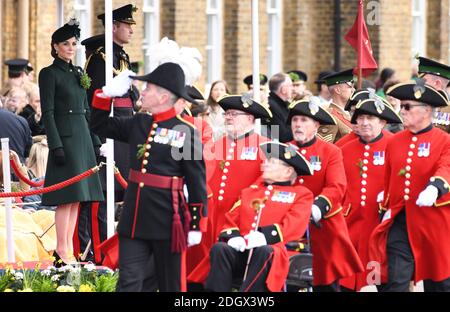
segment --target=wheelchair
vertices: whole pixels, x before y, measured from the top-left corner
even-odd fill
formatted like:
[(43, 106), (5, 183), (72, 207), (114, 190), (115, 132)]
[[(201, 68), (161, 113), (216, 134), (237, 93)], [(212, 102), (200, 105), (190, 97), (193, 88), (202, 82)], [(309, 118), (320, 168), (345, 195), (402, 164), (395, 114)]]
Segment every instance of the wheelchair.
[(294, 241), (286, 243), (286, 247), (289, 253), (293, 253), (288, 260), (290, 262), (288, 275), (285, 284), (285, 291), (290, 292), (312, 292), (313, 286), (312, 254), (310, 249), (309, 230), (306, 233), (306, 242), (302, 239), (298, 241)]

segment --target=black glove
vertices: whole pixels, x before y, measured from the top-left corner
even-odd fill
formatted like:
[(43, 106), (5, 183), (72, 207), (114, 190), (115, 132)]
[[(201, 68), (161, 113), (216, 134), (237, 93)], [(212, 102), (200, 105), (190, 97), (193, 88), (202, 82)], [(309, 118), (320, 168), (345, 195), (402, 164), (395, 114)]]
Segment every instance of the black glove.
[(383, 209), (379, 209), (378, 213), (379, 215), (379, 222), (381, 223), (386, 212), (387, 211)]
[(65, 156), (64, 149), (61, 147), (60, 147), (53, 150), (52, 151), (54, 160), (56, 164), (57, 165), (61, 166), (65, 164), (66, 161)]

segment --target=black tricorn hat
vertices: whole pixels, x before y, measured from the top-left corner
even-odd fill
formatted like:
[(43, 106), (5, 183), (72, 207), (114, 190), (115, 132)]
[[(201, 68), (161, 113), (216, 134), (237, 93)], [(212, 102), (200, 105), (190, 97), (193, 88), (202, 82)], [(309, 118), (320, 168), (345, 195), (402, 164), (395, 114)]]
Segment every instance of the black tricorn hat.
[[(128, 4), (128, 5), (123, 6), (116, 9), (112, 11), (112, 17), (113, 21), (115, 21), (130, 24), (136, 24), (135, 20), (133, 18), (133, 13), (137, 11), (137, 7), (133, 6), (132, 4)], [(103, 25), (105, 24), (105, 15), (104, 13), (97, 16), (97, 18), (101, 20)]]
[(350, 111), (353, 106), (355, 106), (361, 101), (371, 98), (377, 100), (379, 99), (383, 101), (386, 105), (391, 106), (389, 102), (385, 99), (377, 95), (374, 89), (370, 88), (365, 88), (367, 89), (356, 90), (351, 96), (347, 102), (344, 108), (346, 111)]
[(3, 63), (8, 66), (8, 72), (14, 74), (19, 74), (22, 72), (26, 72), (29, 62), (27, 59), (17, 58), (18, 59), (13, 59), (7, 60)]
[(160, 65), (154, 70), (150, 73), (146, 75), (140, 76), (130, 76), (130, 78), (135, 80), (144, 81), (156, 85), (165, 89), (173, 93), (177, 96), (185, 99), (190, 102), (195, 102), (195, 100), (188, 95), (186, 91), (185, 84), (185, 75), (180, 65), (173, 63), (164, 63)]
[[(253, 75), (247, 75), (243, 80), (244, 84), (247, 84), (245, 85), (249, 86), (253, 84)], [(266, 75), (265, 74), (261, 74), (259, 75), (260, 79), (260, 84), (261, 86), (266, 84), (268, 81), (268, 79)]]
[(270, 142), (265, 142), (259, 145), (262, 151), (263, 151), (267, 158), (276, 158), (281, 160), (293, 167), (298, 175), (313, 175), (313, 171), (311, 166), (309, 162), (299, 153), (297, 146), (291, 144), (287, 144), (273, 141), (268, 141)]
[(307, 116), (318, 122), (322, 125), (336, 125), (335, 119), (324, 109), (320, 107), (316, 98), (310, 98), (310, 100), (301, 100), (292, 102), (289, 106), (289, 113), (287, 121), (290, 124), (293, 117), (297, 115)]
[(240, 110), (252, 115), (256, 118), (271, 118), (272, 114), (268, 107), (264, 106), (253, 100), (250, 94), (246, 93), (243, 95), (226, 95), (219, 99), (218, 102), (219, 106), (225, 111), (231, 109)]
[(375, 116), (386, 121), (388, 123), (402, 123), (400, 116), (393, 110), (391, 106), (387, 104), (379, 98), (377, 99), (369, 98), (361, 101), (357, 103), (355, 111), (351, 119), (351, 124), (356, 124), (358, 116), (363, 114)]
[(429, 105), (433, 107), (441, 107), (448, 106), (449, 99), (441, 92), (425, 84), (425, 79), (419, 78), (412, 82), (404, 83), (397, 84), (388, 89), (386, 94), (391, 96), (400, 100), (410, 100), (420, 102)]
[(196, 100), (205, 100), (204, 96), (200, 90), (197, 87), (189, 85), (186, 85), (186, 91), (188, 95), (192, 98)]
[(61, 27), (56, 30), (52, 35), (52, 43), (59, 43), (74, 37), (78, 40), (80, 36), (80, 32), (79, 23), (76, 19), (72, 18), (69, 22), (65, 24)]
[(292, 70), (286, 73), (291, 77), (292, 82), (302, 81), (306, 82), (307, 80), (307, 75), (305, 72), (298, 70)]

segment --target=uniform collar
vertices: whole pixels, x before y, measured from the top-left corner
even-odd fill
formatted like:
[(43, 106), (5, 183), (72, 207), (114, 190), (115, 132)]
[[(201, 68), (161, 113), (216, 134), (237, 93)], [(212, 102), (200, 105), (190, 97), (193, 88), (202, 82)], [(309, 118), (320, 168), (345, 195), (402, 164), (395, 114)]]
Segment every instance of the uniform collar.
[(317, 139), (315, 135), (311, 140), (303, 144), (300, 144), (300, 143), (296, 141), (296, 145), (300, 148), (303, 148), (308, 147), (312, 145), (316, 142)]
[(170, 109), (160, 113), (154, 114), (152, 115), (155, 122), (159, 122), (167, 120), (172, 118), (176, 116), (177, 115), (174, 107), (170, 108)]
[(290, 186), (292, 185), (291, 181), (283, 181), (279, 182), (274, 182), (270, 184), (266, 182), (264, 182), (265, 187), (266, 186), (270, 185), (281, 186)]
[(68, 71), (74, 67), (71, 61), (67, 62), (62, 59), (58, 57), (55, 57), (54, 60), (53, 64), (62, 69), (65, 71)]
[(431, 131), (433, 129), (433, 125), (431, 123), (430, 125), (423, 129), (415, 133), (411, 132), (414, 135), (418, 135)]
[(233, 138), (229, 136), (227, 136), (230, 140), (235, 141), (248, 137), (254, 133), (254, 129), (253, 129), (248, 132), (235, 138)]
[(382, 139), (383, 137), (383, 132), (381, 132), (378, 136), (369, 142), (365, 142), (361, 137), (359, 137), (359, 141), (364, 144), (369, 144), (374, 143)]

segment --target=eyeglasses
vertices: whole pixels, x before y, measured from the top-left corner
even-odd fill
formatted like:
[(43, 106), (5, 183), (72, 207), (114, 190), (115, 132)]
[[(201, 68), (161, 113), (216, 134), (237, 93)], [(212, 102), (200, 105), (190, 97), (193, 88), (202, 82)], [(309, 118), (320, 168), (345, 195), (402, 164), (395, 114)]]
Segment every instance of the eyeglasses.
[(347, 86), (351, 87), (349, 88), (354, 88), (354, 83), (350, 82), (346, 82)]
[(424, 104), (411, 104), (407, 103), (405, 104), (400, 104), (400, 109), (405, 109), (407, 111), (411, 111), (409, 110), (413, 107), (420, 106), (428, 106)]
[(241, 112), (230, 112), (226, 111), (228, 112), (222, 113), (224, 117), (230, 117), (234, 118), (238, 116), (239, 115), (248, 115), (247, 113)]

